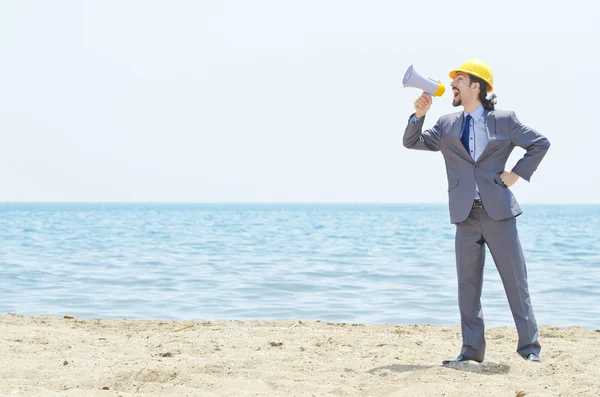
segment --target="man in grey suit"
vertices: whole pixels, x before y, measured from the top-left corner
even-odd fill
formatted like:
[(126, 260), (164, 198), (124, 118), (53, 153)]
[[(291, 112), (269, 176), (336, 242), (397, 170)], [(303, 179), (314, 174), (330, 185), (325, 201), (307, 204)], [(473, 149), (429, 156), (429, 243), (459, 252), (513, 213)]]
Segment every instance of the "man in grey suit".
[[(425, 93), (415, 101), (415, 112), (410, 118), (403, 137), (404, 147), (412, 149), (442, 152), (446, 165), (451, 223), (456, 224), (455, 246), (458, 282), (458, 293), (463, 345), (459, 356), (453, 360), (444, 360), (443, 364), (472, 360), (482, 363), (485, 353), (484, 323), (480, 298), (482, 289), (485, 244), (489, 248), (503, 283), (518, 333), (517, 351), (524, 359), (539, 362), (541, 346), (538, 341), (538, 330), (529, 295), (525, 262), (516, 227), (516, 218), (522, 211), (509, 188), (520, 178), (529, 181), (545, 155), (550, 145), (549, 140), (536, 131), (522, 124), (512, 111), (495, 110), (496, 98), (494, 94), (488, 99), (487, 94), (493, 90), (493, 77), (490, 67), (478, 59), (471, 59), (450, 73), (454, 107), (462, 106), (464, 111), (442, 116), (431, 129), (423, 130), (425, 116), (432, 103), (431, 97)], [(516, 145), (527, 151), (510, 172), (505, 170), (506, 161)]]

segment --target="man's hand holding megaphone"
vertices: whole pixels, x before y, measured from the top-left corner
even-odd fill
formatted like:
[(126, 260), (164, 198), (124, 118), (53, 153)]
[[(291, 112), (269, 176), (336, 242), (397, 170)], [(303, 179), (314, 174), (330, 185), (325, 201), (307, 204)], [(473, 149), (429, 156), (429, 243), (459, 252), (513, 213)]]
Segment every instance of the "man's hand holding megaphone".
[(416, 114), (416, 118), (419, 119), (425, 116), (425, 115), (429, 109), (432, 103), (432, 97), (428, 94), (424, 92), (423, 93), (423, 94), (415, 100), (414, 105), (415, 110)]
[(439, 80), (435, 80), (431, 78), (427, 78), (418, 73), (414, 68), (412, 64), (407, 70), (403, 78), (403, 86), (417, 88), (423, 90), (423, 94), (415, 102), (414, 107), (415, 105), (416, 117), (419, 119), (425, 116), (431, 105), (432, 101), (432, 96), (442, 96), (445, 91), (445, 87)]

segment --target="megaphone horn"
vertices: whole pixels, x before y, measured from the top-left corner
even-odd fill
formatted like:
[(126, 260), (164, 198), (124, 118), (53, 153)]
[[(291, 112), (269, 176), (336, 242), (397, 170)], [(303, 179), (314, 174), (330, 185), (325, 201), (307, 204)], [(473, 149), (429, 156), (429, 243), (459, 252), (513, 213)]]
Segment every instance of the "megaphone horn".
[(445, 91), (445, 86), (439, 81), (434, 80), (430, 78), (426, 78), (421, 75), (414, 69), (412, 64), (407, 70), (404, 76), (403, 81), (403, 86), (417, 88), (422, 90), (426, 93), (433, 96), (437, 97), (443, 95)]

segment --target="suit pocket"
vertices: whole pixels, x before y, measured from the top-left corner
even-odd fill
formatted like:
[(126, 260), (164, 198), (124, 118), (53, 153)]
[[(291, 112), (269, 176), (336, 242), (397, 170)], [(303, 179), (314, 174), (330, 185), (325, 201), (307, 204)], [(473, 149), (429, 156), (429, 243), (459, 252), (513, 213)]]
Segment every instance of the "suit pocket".
[(495, 174), (494, 180), (496, 184), (503, 188), (508, 188), (503, 182), (500, 177), (501, 173), (496, 173), (498, 174)]
[(452, 180), (448, 182), (448, 192), (449, 192), (456, 188), (459, 184), (459, 179), (455, 179), (457, 180)]

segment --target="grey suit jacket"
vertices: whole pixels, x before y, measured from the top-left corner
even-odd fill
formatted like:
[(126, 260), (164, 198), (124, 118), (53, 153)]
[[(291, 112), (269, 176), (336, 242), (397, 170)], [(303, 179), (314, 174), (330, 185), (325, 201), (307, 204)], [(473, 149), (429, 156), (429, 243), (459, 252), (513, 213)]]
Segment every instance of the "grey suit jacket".
[(536, 131), (522, 124), (512, 111), (493, 110), (483, 112), (488, 136), (488, 145), (477, 161), (473, 161), (460, 139), (464, 118), (463, 111), (442, 116), (432, 128), (423, 131), (424, 117), (414, 124), (410, 124), (411, 116), (403, 137), (403, 143), (406, 148), (431, 151), (441, 151), (444, 157), (447, 173), (450, 216), (452, 224), (462, 222), (468, 217), (473, 204), (476, 182), (486, 211), (493, 220), (501, 220), (520, 215), (522, 211), (511, 191), (502, 182), (500, 175), (505, 169), (506, 162), (515, 146), (523, 147), (527, 153), (517, 163), (512, 171), (529, 182), (533, 173), (537, 168), (550, 146), (548, 139)]

